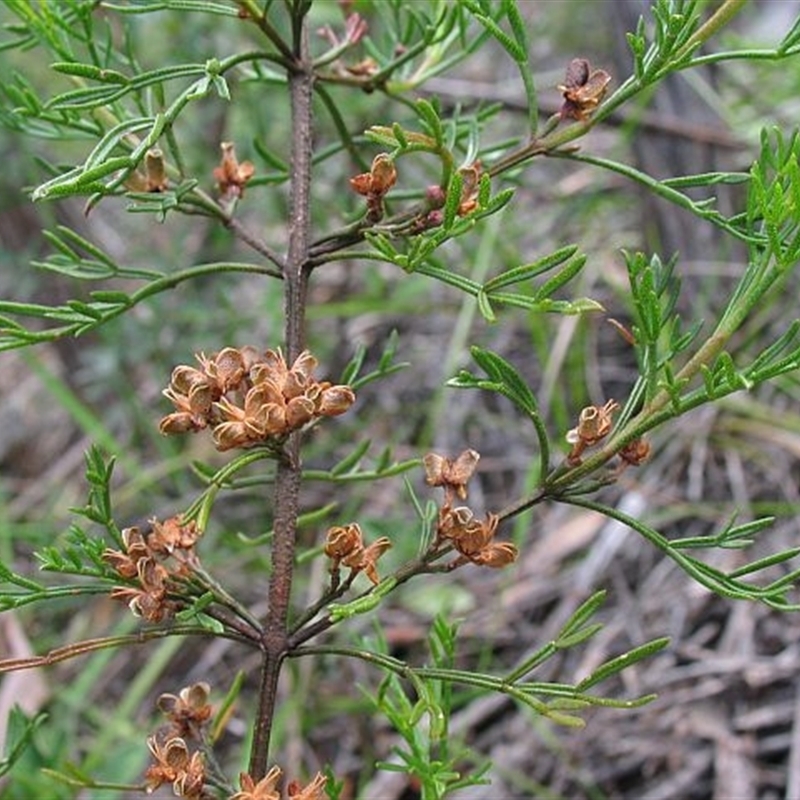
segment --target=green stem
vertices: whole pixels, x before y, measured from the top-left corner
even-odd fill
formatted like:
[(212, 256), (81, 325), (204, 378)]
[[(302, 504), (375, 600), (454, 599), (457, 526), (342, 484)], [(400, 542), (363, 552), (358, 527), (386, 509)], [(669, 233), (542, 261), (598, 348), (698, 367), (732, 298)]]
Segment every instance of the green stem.
[(252, 20), (256, 25), (276, 48), (283, 58), (285, 66), (291, 65), (294, 61), (294, 55), (289, 47), (268, 19), (266, 12), (261, 9), (257, 0), (237, 0), (238, 4), (242, 10), (244, 17)]
[(678, 63), (688, 56), (698, 47), (727, 25), (732, 19), (746, 4), (747, 0), (725, 0), (722, 4), (712, 15), (690, 38), (686, 43), (675, 55), (673, 60)]

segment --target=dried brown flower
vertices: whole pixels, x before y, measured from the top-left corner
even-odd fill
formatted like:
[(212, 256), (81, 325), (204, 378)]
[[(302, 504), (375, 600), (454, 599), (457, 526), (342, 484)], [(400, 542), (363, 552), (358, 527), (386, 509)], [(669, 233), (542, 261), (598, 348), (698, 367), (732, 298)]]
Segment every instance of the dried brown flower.
[(214, 405), (222, 422), (215, 426), (213, 433), (214, 440), (219, 450), (226, 450), (236, 446), (243, 446), (263, 440), (268, 436), (282, 434), (287, 428), (285, 402), (272, 385), (264, 383), (253, 387), (246, 393), (243, 408), (224, 398)]
[(179, 515), (161, 522), (154, 518), (150, 522), (152, 528), (144, 535), (138, 527), (127, 528), (122, 531), (124, 552), (109, 549), (104, 552), (102, 557), (122, 578), (138, 582), (138, 586), (115, 587), (110, 593), (111, 597), (127, 603), (132, 613), (151, 622), (159, 622), (174, 613), (176, 606), (168, 597), (168, 582), (171, 577), (184, 576), (198, 561), (193, 549), (201, 534), (195, 521), (183, 523)]
[(457, 212), (459, 216), (465, 216), (474, 211), (479, 207), (478, 195), (480, 180), (483, 170), (480, 160), (477, 160), (471, 164), (460, 168), (459, 172), (462, 178), (461, 200)]
[(486, 566), (492, 568), (503, 568), (516, 561), (518, 554), (518, 550), (515, 545), (509, 542), (491, 542), (469, 558), (475, 564)]
[(239, 777), (241, 790), (230, 796), (228, 800), (281, 800), (279, 791), (277, 785), (282, 773), (281, 769), (277, 766), (273, 766), (261, 780), (257, 782), (247, 773), (240, 773)]
[(131, 579), (138, 575), (138, 563), (151, 553), (138, 527), (131, 527), (122, 530), (121, 534), (123, 540), (124, 552), (109, 549), (105, 550), (102, 556), (103, 560), (110, 564), (121, 577)]
[(467, 496), (467, 483), (474, 473), (481, 455), (473, 449), (466, 449), (457, 458), (453, 460), (434, 453), (427, 454), (423, 459), (426, 476), (426, 483), (431, 486), (442, 486), (445, 490), (446, 497), (449, 501), (451, 494), (455, 494), (459, 499), (464, 500)]
[(349, 386), (343, 385), (327, 385), (323, 383), (318, 385), (322, 388), (315, 398), (315, 413), (319, 415), (329, 417), (341, 415), (346, 412), (355, 401), (355, 395), (353, 391)]
[(164, 592), (169, 574), (168, 570), (161, 564), (155, 561), (153, 557), (148, 556), (138, 562), (138, 577), (143, 589), (147, 592), (154, 594)]
[(584, 59), (578, 58), (572, 60), (567, 68), (564, 84), (558, 87), (564, 98), (560, 113), (562, 119), (570, 118), (579, 121), (586, 121), (605, 96), (611, 77), (608, 73), (601, 69), (592, 70), (588, 61)]
[(234, 200), (243, 196), (245, 186), (252, 177), (255, 171), (254, 165), (248, 161), (239, 163), (235, 151), (235, 145), (230, 142), (223, 142), (220, 147), (222, 153), (220, 163), (213, 171), (213, 175), (217, 182), (221, 198), (228, 201)]
[(379, 65), (373, 58), (368, 56), (356, 63), (345, 65), (346, 72), (356, 77), (364, 77), (368, 78), (374, 76), (379, 70)]
[(649, 442), (643, 438), (638, 438), (626, 444), (618, 453), (624, 465), (638, 466), (649, 458), (651, 451), (651, 446)]
[[(222, 394), (221, 390), (215, 387), (209, 372), (187, 365), (180, 365), (173, 370), (170, 381), (170, 387), (175, 393), (189, 396), (194, 392), (201, 392), (208, 396), (204, 406), (198, 406), (198, 412), (203, 413), (207, 412), (211, 402)], [(197, 398), (196, 405), (201, 401)], [(200, 360), (204, 358), (201, 353)]]
[(167, 693), (160, 695), (157, 701), (158, 708), (163, 712), (170, 722), (172, 731), (174, 735), (184, 738), (197, 738), (201, 727), (211, 718), (212, 708), (208, 701), (210, 686), (204, 682), (199, 682), (180, 690), (178, 695)]
[(202, 353), (198, 355), (198, 360), (202, 367), (202, 374), (215, 388), (215, 399), (239, 385), (245, 376), (246, 372), (246, 358), (242, 350), (231, 347), (227, 347), (209, 357)]
[(345, 526), (334, 526), (329, 529), (326, 535), (325, 554), (332, 559), (331, 572), (336, 575), (340, 564), (352, 569), (354, 573), (362, 571), (375, 586), (380, 582), (377, 570), (377, 561), (392, 545), (390, 540), (386, 537), (381, 537), (368, 546), (364, 545), (362, 532), (358, 523), (351, 523)]
[(357, 175), (350, 179), (351, 188), (357, 193), (366, 197), (367, 209), (367, 218), (371, 221), (376, 222), (382, 218), (384, 211), (383, 201), (385, 196), (397, 180), (397, 172), (392, 158), (387, 153), (381, 153), (374, 158), (371, 167), (370, 172)]
[(459, 531), (472, 523), (474, 519), (474, 515), (471, 509), (465, 506), (452, 508), (446, 503), (439, 511), (439, 518), (437, 528), (437, 540), (452, 539), (459, 535)]
[(268, 350), (261, 355), (254, 347), (247, 346), (240, 348), (226, 348), (210, 356), (198, 355), (200, 369), (181, 365), (173, 370), (169, 388), (163, 392), (178, 409), (161, 420), (160, 429), (166, 434), (198, 431), (210, 427), (215, 445), (220, 451), (251, 446), (282, 438), (319, 417), (330, 417), (345, 413), (356, 400), (351, 387), (314, 380), (313, 373), (318, 361), (309, 351), (302, 352), (290, 367), (280, 350)]
[(123, 529), (122, 534), (124, 552), (108, 549), (103, 554), (103, 558), (124, 579), (137, 582), (138, 586), (115, 587), (109, 595), (113, 598), (125, 601), (134, 614), (151, 622), (159, 622), (173, 614), (177, 604), (169, 599), (170, 579), (183, 577), (195, 567), (198, 560), (193, 548), (202, 534), (195, 521), (183, 522), (179, 515), (161, 522), (154, 518), (150, 521), (150, 528), (144, 535), (138, 527)]
[(470, 508), (464, 507), (451, 508), (446, 505), (440, 509), (437, 530), (437, 540), (450, 540), (453, 546), (462, 556), (453, 563), (453, 567), (468, 561), (478, 565), (499, 568), (507, 566), (516, 560), (518, 553), (516, 546), (508, 542), (497, 543), (493, 541), (499, 522), (499, 516), (489, 513), (485, 520), (476, 519)]
[(355, 523), (351, 523), (345, 526), (333, 526), (327, 531), (324, 552), (327, 556), (335, 561), (339, 561), (355, 552), (363, 550), (363, 535), (359, 525)]
[(137, 561), (137, 577), (141, 588), (127, 587), (114, 587), (110, 593), (110, 597), (127, 603), (132, 613), (150, 622), (157, 623), (174, 613), (175, 604), (168, 600), (167, 588), (168, 570), (151, 556), (147, 556)]
[(159, 426), (162, 433), (180, 433), (200, 430), (206, 427), (213, 400), (220, 395), (214, 389), (208, 377), (194, 368), (186, 366), (179, 366), (173, 372), (169, 387), (162, 392), (174, 405), (178, 411), (163, 418)]
[(290, 800), (325, 800), (327, 795), (324, 792), (327, 781), (326, 777), (320, 773), (317, 773), (313, 780), (307, 786), (303, 787), (298, 781), (294, 780), (290, 782), (287, 788), (287, 794)]
[(498, 519), (496, 515), (489, 514), (485, 520), (481, 521), (473, 519), (453, 538), (453, 543), (456, 549), (468, 558), (473, 559), (488, 547), (495, 535), (498, 523)]
[(205, 768), (202, 754), (198, 752), (190, 753), (185, 741), (179, 737), (171, 737), (162, 742), (156, 736), (148, 738), (147, 743), (155, 762), (148, 767), (145, 773), (148, 794), (166, 783), (172, 784), (174, 794), (187, 800), (201, 800), (204, 794)]
[(346, 566), (350, 567), (356, 571), (363, 571), (369, 580), (375, 585), (381, 582), (377, 570), (377, 562), (382, 555), (392, 547), (392, 544), (388, 537), (383, 536), (364, 548), (359, 552), (343, 559), (342, 563)]
[(144, 193), (160, 193), (166, 191), (168, 187), (168, 183), (162, 151), (158, 148), (151, 148), (146, 153), (144, 159), (144, 175), (138, 168), (130, 174), (123, 184), (130, 191)]
[(177, 550), (191, 551), (201, 535), (201, 531), (197, 527), (196, 521), (192, 520), (184, 523), (180, 515), (178, 515), (161, 522), (154, 518), (151, 522), (151, 530), (147, 538), (147, 545), (151, 551), (157, 554), (166, 556), (171, 555)]
[(173, 793), (186, 800), (211, 800), (204, 790), (205, 782), (205, 766), (202, 754), (196, 751), (191, 757), (190, 761), (186, 768), (173, 783)]
[(397, 172), (392, 158), (387, 153), (382, 153), (375, 156), (371, 166), (370, 172), (357, 175), (350, 179), (351, 187), (359, 194), (369, 197), (383, 198), (397, 181)]
[(572, 449), (567, 457), (568, 462), (573, 465), (579, 464), (583, 453), (586, 448), (596, 444), (608, 435), (612, 426), (612, 414), (619, 409), (619, 404), (613, 400), (608, 400), (604, 406), (591, 405), (583, 409), (580, 413), (577, 427), (569, 431), (566, 436), (567, 442), (573, 445)]

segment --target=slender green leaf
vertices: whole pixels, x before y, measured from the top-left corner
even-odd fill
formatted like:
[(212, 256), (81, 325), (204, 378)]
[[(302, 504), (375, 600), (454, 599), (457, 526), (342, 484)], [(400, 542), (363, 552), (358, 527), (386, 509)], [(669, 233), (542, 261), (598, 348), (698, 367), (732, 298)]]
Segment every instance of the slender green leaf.
[(416, 270), (418, 273), (427, 275), (461, 290), (476, 297), (480, 291), (480, 285), (471, 279), (453, 272), (445, 268), (429, 262), (421, 265)]
[(342, 459), (330, 469), (331, 475), (337, 476), (349, 472), (356, 467), (368, 450), (372, 440), (366, 439), (355, 446), (354, 450)]
[(505, 389), (505, 393), (528, 414), (538, 414), (536, 401), (530, 388), (511, 364), (499, 355), (489, 350), (475, 346), (471, 346), (470, 351), (475, 361), (493, 381), (495, 381)]
[(562, 627), (557, 639), (559, 640), (563, 637), (570, 637), (584, 627), (585, 623), (589, 620), (596, 614), (607, 598), (607, 590), (601, 590), (596, 592), (581, 604)]
[(586, 256), (582, 254), (569, 259), (566, 263), (557, 273), (542, 284), (535, 292), (534, 299), (540, 302), (545, 299), (547, 299), (560, 288), (577, 275), (586, 263)]
[(123, 74), (117, 71), (106, 68), (101, 68), (91, 64), (72, 62), (57, 62), (50, 65), (50, 68), (59, 73), (95, 80), (105, 83), (121, 84), (125, 86), (130, 80)]
[(606, 662), (595, 670), (592, 674), (578, 684), (575, 689), (581, 692), (593, 686), (626, 669), (632, 665), (661, 651), (668, 645), (670, 640), (666, 636), (650, 641)]
[(6, 731), (5, 754), (0, 761), (0, 777), (5, 776), (22, 756), (30, 745), (36, 730), (48, 719), (48, 715), (42, 712), (32, 717), (27, 717), (16, 703), (10, 710), (6, 722)]
[(575, 255), (578, 249), (577, 245), (571, 245), (562, 248), (529, 264), (519, 266), (506, 271), (487, 281), (483, 290), (490, 293), (497, 289), (530, 280), (546, 272), (563, 263)]
[(138, 0), (134, 3), (128, 2), (114, 2), (114, 0), (104, 0), (103, 7), (127, 14), (144, 14), (167, 10), (172, 10), (210, 14), (235, 18), (240, 15), (235, 5), (228, 5), (210, 0)]
[(452, 174), (448, 189), (443, 212), (443, 218), (442, 227), (444, 231), (448, 231), (452, 229), (457, 216), (459, 207), (462, 201), (463, 177), (461, 173), (457, 171)]
[(800, 547), (796, 548), (792, 548), (757, 559), (730, 572), (729, 577), (735, 579), (758, 572), (774, 565), (783, 563), (794, 558), (800, 554)]
[(516, 62), (523, 63), (527, 61), (527, 53), (517, 40), (508, 35), (492, 18), (483, 14), (475, 14), (475, 17), (486, 29), (503, 47)]
[[(430, 101), (423, 99), (418, 99), (415, 104), (415, 108), (425, 127), (426, 131), (435, 141), (437, 147), (440, 148), (444, 146), (444, 132), (441, 120), (434, 106)], [(398, 141), (403, 147), (407, 146), (398, 137)]]
[(496, 315), (491, 305), (491, 302), (487, 293), (482, 290), (477, 293), (478, 308), (482, 316), (486, 321), (491, 323), (496, 322)]

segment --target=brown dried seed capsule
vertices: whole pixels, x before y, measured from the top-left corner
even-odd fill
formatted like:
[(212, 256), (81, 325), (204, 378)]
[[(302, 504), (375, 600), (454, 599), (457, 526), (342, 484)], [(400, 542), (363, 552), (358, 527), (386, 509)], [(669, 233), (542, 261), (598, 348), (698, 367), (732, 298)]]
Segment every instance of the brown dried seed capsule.
[(349, 386), (341, 385), (334, 385), (323, 389), (317, 401), (317, 412), (323, 416), (337, 416), (344, 413), (352, 406), (355, 401), (355, 395), (353, 391)]
[(351, 523), (345, 526), (335, 526), (330, 528), (326, 535), (326, 543), (324, 547), (324, 551), (327, 556), (331, 558), (341, 559), (353, 552), (363, 548), (363, 536), (360, 527), (357, 523)]
[(591, 70), (588, 60), (578, 58), (571, 61), (567, 68), (564, 84), (558, 87), (564, 97), (564, 102), (560, 111), (561, 119), (569, 118), (580, 121), (585, 121), (599, 104), (605, 95), (611, 76), (602, 69)]
[(518, 554), (516, 546), (509, 542), (492, 542), (471, 558), (474, 563), (492, 568), (502, 568), (507, 566), (516, 561)]
[(445, 487), (446, 491), (453, 491), (463, 501), (467, 496), (467, 483), (474, 473), (481, 455), (474, 450), (466, 449), (456, 459), (452, 460), (435, 453), (428, 453), (423, 460), (428, 485)]

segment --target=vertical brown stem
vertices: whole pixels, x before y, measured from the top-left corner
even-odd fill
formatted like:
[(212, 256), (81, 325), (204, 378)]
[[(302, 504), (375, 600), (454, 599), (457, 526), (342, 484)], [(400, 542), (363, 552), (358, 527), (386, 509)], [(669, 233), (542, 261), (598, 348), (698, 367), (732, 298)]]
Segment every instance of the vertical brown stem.
[[(263, 633), (263, 657), (259, 690), (259, 705), (249, 766), (250, 775), (258, 781), (266, 774), (270, 742), (280, 671), (287, 647), (287, 624), (295, 556), (296, 528), (301, 480), (300, 433), (294, 433), (285, 446), (284, 457), (278, 464), (274, 489), (274, 535), (272, 547), (272, 566), (269, 589), (269, 607)], [(304, 25), (297, 61), (289, 76), (292, 133), (289, 243), (284, 272), (285, 306), (285, 343), (287, 360), (290, 364), (305, 347), (305, 313), (310, 237), (310, 185), (312, 161), (312, 105), (313, 71), (308, 56), (307, 35)]]

